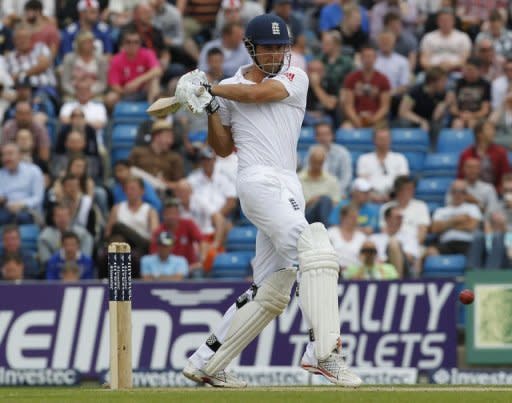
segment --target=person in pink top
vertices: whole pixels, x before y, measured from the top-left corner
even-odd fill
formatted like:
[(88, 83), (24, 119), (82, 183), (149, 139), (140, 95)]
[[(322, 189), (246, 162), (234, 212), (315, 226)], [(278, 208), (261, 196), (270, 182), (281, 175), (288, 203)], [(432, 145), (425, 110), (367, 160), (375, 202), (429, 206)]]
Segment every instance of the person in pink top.
[(112, 108), (120, 100), (138, 101), (147, 100), (151, 102), (155, 99), (160, 90), (159, 85), (159, 81), (162, 71), (156, 55), (152, 49), (141, 48), (141, 39), (139, 34), (135, 29), (127, 28), (123, 33), (121, 51), (111, 59), (108, 74), (108, 82), (110, 90), (105, 99), (108, 108)]

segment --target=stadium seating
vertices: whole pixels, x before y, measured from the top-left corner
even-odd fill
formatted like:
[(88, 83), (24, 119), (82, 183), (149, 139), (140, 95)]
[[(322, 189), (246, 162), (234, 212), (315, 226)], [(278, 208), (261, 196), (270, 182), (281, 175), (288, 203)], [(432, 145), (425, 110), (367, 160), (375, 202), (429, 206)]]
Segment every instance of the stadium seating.
[(232, 252), (228, 253), (222, 253), (216, 256), (214, 262), (211, 273), (212, 277), (227, 279), (225, 278), (239, 279), (245, 277), (250, 274), (250, 261), (253, 256), (253, 252)]
[(242, 227), (234, 227), (228, 234), (226, 242), (226, 251), (255, 251), (256, 232), (257, 233), (256, 227), (252, 226), (244, 226)]
[(111, 138), (112, 148), (113, 150), (117, 147), (132, 147), (135, 143), (136, 138), (137, 134), (138, 126), (134, 124), (116, 124), (113, 129)]
[(425, 260), (423, 270), (423, 277), (450, 277), (463, 276), (466, 265), (466, 256), (459, 254), (452, 255), (448, 255), (428, 256)]
[(127, 159), (129, 156), (131, 152), (132, 148), (131, 146), (119, 146), (117, 147), (112, 149), (111, 156), (111, 165), (114, 166), (116, 162), (120, 160)]
[(417, 151), (403, 151), (402, 154), (404, 155), (408, 162), (410, 172), (414, 175), (419, 174), (423, 171), (425, 156), (426, 156), (425, 152)]
[(428, 133), (422, 129), (416, 128), (408, 128), (404, 129), (391, 129), (392, 147), (393, 151), (402, 152), (414, 151), (426, 153), (429, 150), (430, 142)]
[(308, 150), (310, 146), (316, 143), (316, 140), (314, 130), (312, 127), (302, 127), (299, 138), (298, 143), (298, 149), (301, 150)]
[(441, 177), (433, 177), (431, 178), (423, 178), (419, 180), (417, 185), (416, 192), (416, 198), (417, 198), (426, 202), (436, 202), (444, 205), (445, 195), (451, 184), (453, 180), (451, 178)]
[(197, 142), (204, 143), (206, 142), (207, 136), (207, 132), (205, 131), (197, 131), (195, 132), (191, 132), (188, 134), (188, 138), (191, 143)]
[(148, 102), (131, 102), (121, 101), (115, 105), (113, 113), (113, 118), (115, 123), (126, 122), (132, 122), (137, 123), (150, 118), (146, 111), (149, 106)]
[(470, 146), (474, 143), (474, 135), (472, 130), (468, 129), (459, 130), (457, 129), (449, 129), (447, 128), (440, 131), (436, 149), (437, 153), (461, 153), (465, 149)]
[(373, 130), (369, 128), (367, 129), (338, 129), (336, 132), (335, 139), (336, 143), (343, 145), (350, 149), (352, 151), (357, 151), (368, 152), (374, 150), (373, 137)]
[(457, 153), (434, 153), (432, 154), (428, 154), (424, 162), (423, 173), (423, 177), (441, 177), (443, 176), (451, 178), (455, 178), (459, 158)]

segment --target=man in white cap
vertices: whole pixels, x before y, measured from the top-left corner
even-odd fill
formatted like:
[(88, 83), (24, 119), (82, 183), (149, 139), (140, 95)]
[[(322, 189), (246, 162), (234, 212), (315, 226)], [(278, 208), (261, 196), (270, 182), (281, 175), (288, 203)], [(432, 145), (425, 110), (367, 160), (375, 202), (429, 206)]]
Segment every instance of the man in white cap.
[(253, 18), (264, 13), (264, 10), (260, 3), (256, 1), (238, 0), (222, 0), (221, 7), (217, 14), (216, 21), (216, 27), (215, 29), (218, 35), (223, 27), (227, 22), (232, 22), (236, 21), (242, 23), (245, 28), (249, 21)]

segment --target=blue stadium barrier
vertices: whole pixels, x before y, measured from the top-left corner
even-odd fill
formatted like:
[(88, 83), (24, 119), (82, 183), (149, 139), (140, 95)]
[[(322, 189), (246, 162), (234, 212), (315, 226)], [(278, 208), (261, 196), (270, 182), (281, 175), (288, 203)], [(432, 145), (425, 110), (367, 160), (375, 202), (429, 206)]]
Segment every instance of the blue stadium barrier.
[(425, 260), (423, 270), (423, 277), (450, 277), (463, 276), (466, 265), (466, 257), (461, 254), (455, 254), (449, 255), (428, 256)]
[(433, 153), (427, 155), (424, 162), (423, 173), (423, 177), (439, 177), (443, 176), (452, 178), (456, 177), (458, 163), (459, 157), (457, 153)]
[(474, 135), (472, 129), (461, 129), (463, 130), (445, 128), (440, 131), (437, 143), (436, 151), (439, 153), (461, 153), (465, 149), (474, 144)]
[(225, 279), (228, 278), (238, 279), (243, 278), (250, 274), (250, 263), (254, 254), (251, 252), (230, 252), (226, 253), (222, 253), (216, 256), (212, 268), (211, 273), (212, 277)]
[(435, 177), (431, 178), (423, 178), (419, 180), (416, 189), (416, 198), (417, 198), (426, 202), (435, 202), (439, 203), (444, 204), (445, 195), (454, 179), (451, 178), (441, 177)]
[(119, 146), (111, 150), (111, 165), (114, 166), (116, 162), (120, 160), (127, 159), (129, 156), (131, 152), (132, 148), (131, 146)]
[(359, 151), (368, 152), (374, 150), (373, 137), (373, 129), (369, 128), (365, 128), (361, 129), (337, 129), (335, 136), (335, 142), (342, 145), (346, 146), (349, 150), (354, 151)]
[(391, 130), (392, 146), (393, 151), (401, 152), (412, 151), (428, 153), (430, 144), (429, 136), (427, 132), (422, 129), (418, 128), (398, 128)]
[(226, 251), (254, 251), (255, 249), (256, 235), (257, 231), (256, 227), (252, 226), (244, 226), (242, 227), (236, 227), (232, 228), (227, 237), (226, 242)]

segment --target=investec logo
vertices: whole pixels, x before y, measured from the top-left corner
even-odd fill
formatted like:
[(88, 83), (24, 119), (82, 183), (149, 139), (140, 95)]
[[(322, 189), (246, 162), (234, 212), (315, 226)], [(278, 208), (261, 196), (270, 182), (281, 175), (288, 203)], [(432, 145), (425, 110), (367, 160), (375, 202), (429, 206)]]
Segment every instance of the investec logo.
[[(73, 368), (85, 374), (97, 373), (108, 368), (109, 350), (109, 327), (108, 312), (104, 307), (105, 287), (67, 287), (64, 292), (60, 310), (47, 309), (27, 311), (14, 318), (14, 311), (7, 310), (0, 311), (0, 349), (0, 361), (5, 354), (5, 366), (16, 369), (62, 369)], [(185, 367), (187, 358), (186, 354), (195, 349), (208, 335), (210, 331), (222, 319), (222, 313), (216, 310), (195, 308), (187, 295), (177, 295), (178, 300), (183, 303), (173, 305), (189, 306), (189, 309), (181, 309), (177, 321), (179, 325), (202, 325), (204, 332), (190, 332), (175, 336), (171, 347), (171, 339), (173, 335), (173, 317), (164, 309), (137, 309), (132, 311), (132, 363), (135, 368), (143, 366), (155, 369), (169, 368), (170, 364), (176, 368)], [(232, 288), (220, 289), (201, 289), (205, 300), (213, 298), (208, 291), (217, 299), (220, 292), (224, 295), (232, 293)], [(154, 289), (152, 293), (156, 300), (166, 300), (171, 296), (164, 290)]]

